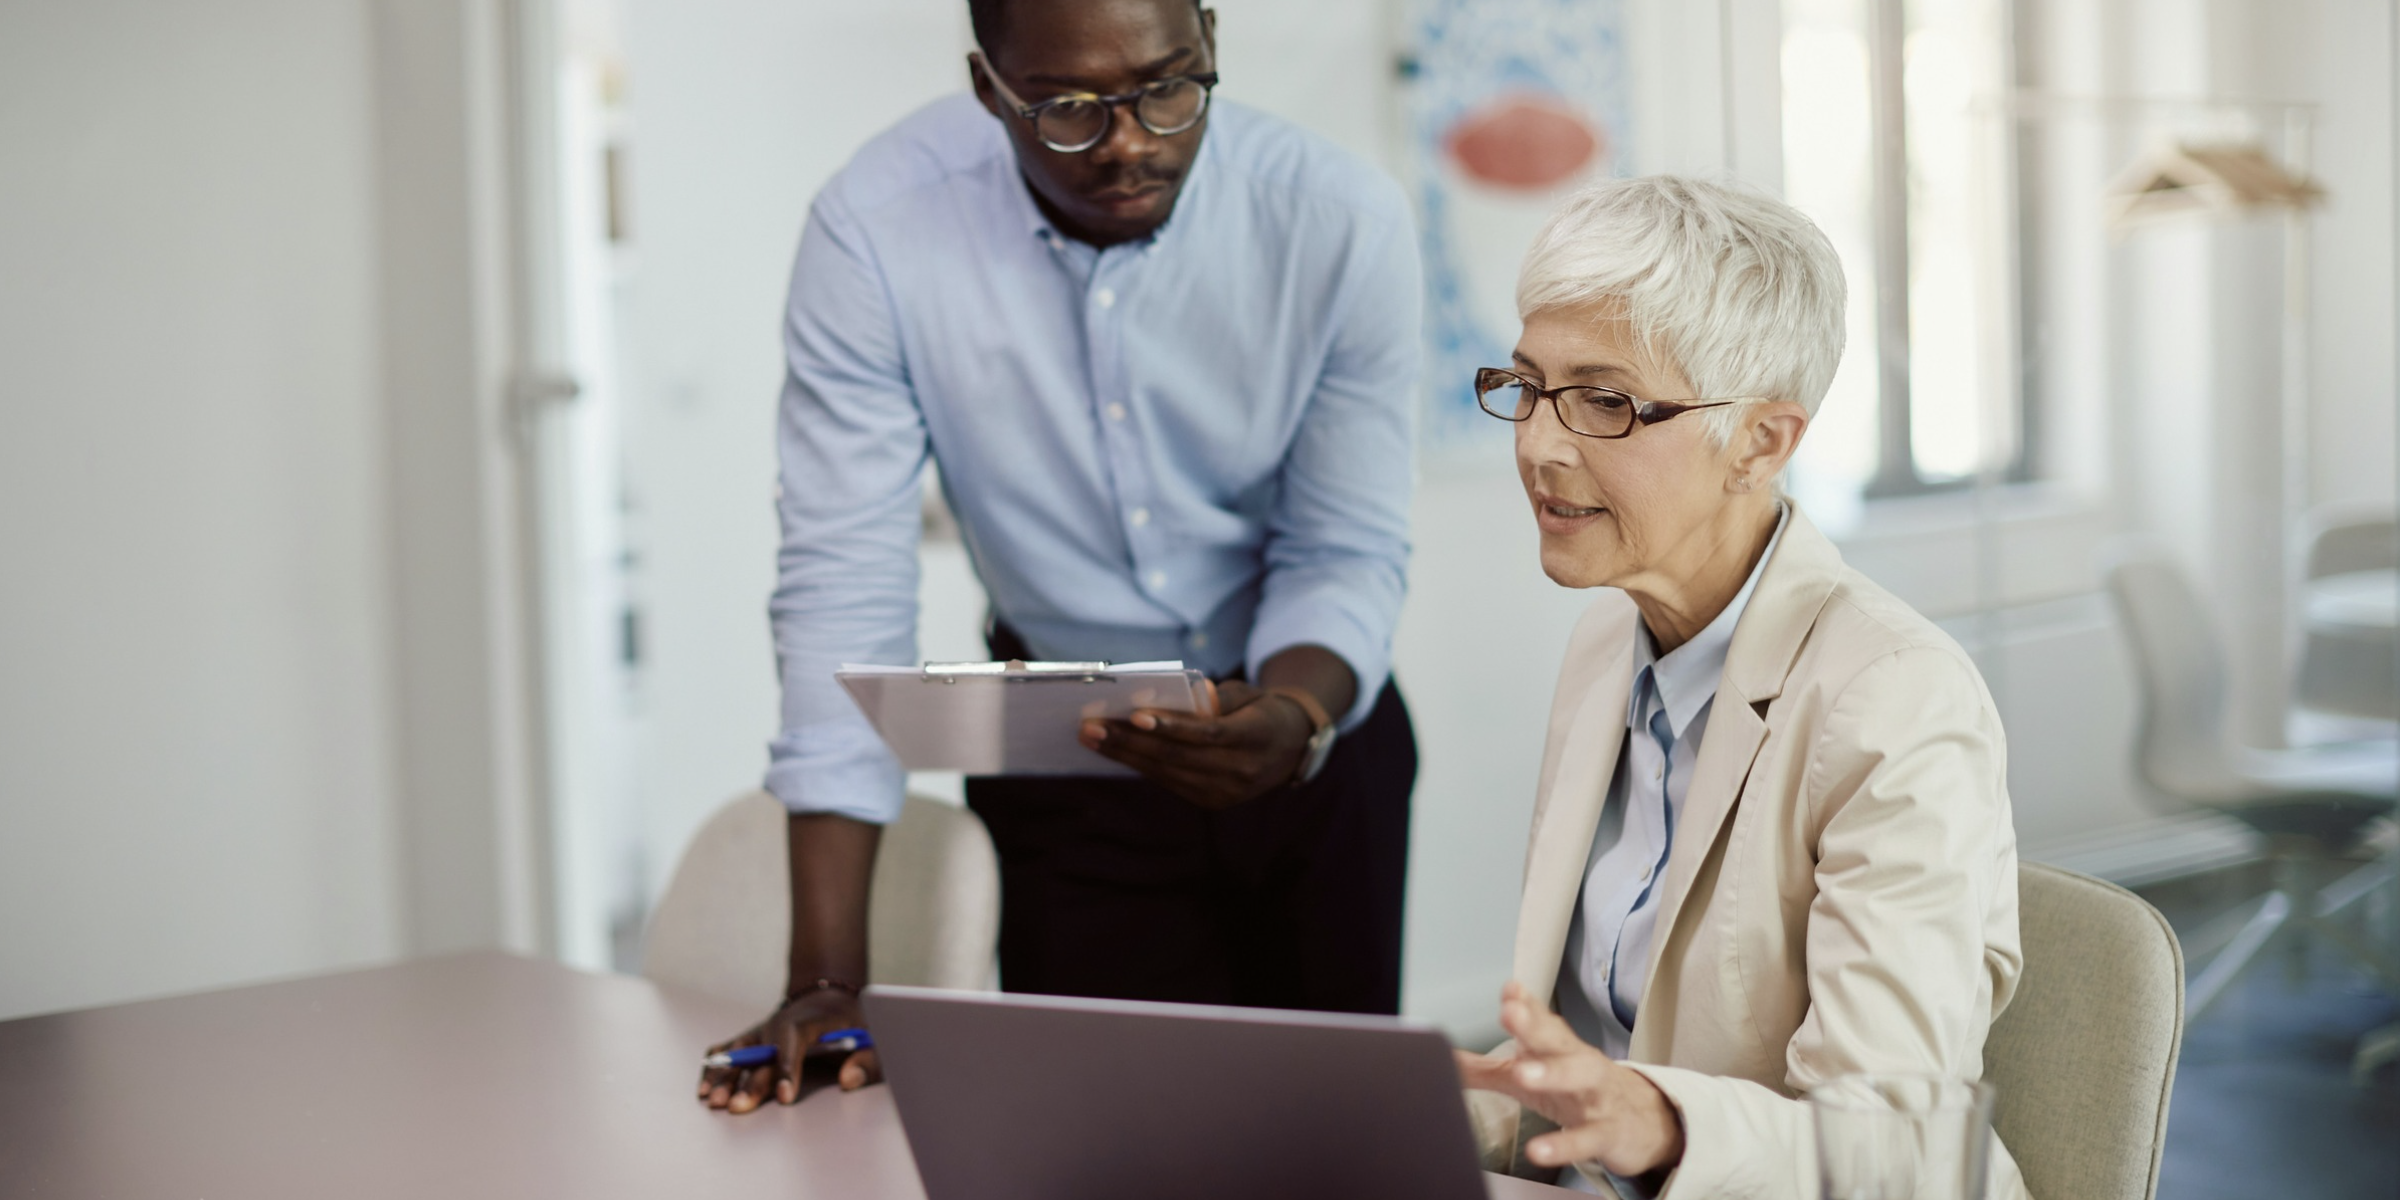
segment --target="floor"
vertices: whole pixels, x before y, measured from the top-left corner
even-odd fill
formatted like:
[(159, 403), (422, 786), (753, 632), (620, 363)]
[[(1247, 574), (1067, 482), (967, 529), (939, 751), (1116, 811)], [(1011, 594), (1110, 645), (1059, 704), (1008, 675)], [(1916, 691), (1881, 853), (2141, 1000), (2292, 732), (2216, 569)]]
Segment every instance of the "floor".
[[(2158, 1200), (2400, 1200), (2400, 1072), (2387, 1065), (2362, 1088), (2352, 1085), (2349, 1058), (2361, 1033), (2400, 1020), (2400, 1005), (2370, 985), (2367, 977), (2324, 946), (2260, 964), (2199, 1021), (2187, 1028), (2172, 1103)], [(2263, 873), (2249, 868), (2142, 889), (2190, 944), (2221, 916), (2264, 891)]]

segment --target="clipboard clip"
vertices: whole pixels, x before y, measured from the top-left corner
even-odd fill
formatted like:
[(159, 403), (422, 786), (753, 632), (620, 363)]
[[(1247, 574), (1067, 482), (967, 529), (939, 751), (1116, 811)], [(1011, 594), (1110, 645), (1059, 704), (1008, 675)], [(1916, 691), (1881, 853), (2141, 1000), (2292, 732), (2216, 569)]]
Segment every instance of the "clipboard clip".
[(966, 662), (928, 663), (923, 666), (922, 673), (929, 676), (1064, 675), (1089, 675), (1108, 671), (1111, 664), (1104, 662), (1060, 662), (1009, 660), (1003, 662)]
[(973, 662), (927, 663), (922, 669), (922, 677), (929, 682), (938, 681), (955, 684), (959, 677), (996, 677), (1005, 680), (1029, 680), (1045, 678), (1079, 678), (1087, 684), (1109, 677), (1111, 663), (1103, 662), (1061, 662), (1008, 660), (1004, 662)]

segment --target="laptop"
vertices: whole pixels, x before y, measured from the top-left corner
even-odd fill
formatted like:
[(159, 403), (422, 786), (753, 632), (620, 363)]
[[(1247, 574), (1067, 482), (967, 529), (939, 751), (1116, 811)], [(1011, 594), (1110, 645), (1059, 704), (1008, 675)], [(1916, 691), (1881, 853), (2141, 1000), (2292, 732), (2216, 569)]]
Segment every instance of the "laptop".
[(875, 986), (866, 991), (863, 1004), (928, 1200), (1272, 1200), (1323, 1197), (1387, 1197), (1393, 1200), (1485, 1200), (1487, 1194), (1448, 1040), (1435, 1027), (1401, 1018)]

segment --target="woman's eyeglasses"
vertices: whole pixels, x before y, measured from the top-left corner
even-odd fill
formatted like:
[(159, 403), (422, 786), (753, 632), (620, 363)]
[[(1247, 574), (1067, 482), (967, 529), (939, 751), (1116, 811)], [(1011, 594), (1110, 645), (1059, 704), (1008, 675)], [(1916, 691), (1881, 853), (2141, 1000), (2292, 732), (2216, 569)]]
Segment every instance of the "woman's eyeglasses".
[(1637, 425), (1652, 425), (1693, 410), (1733, 405), (1756, 397), (1671, 402), (1641, 400), (1623, 392), (1595, 386), (1572, 385), (1546, 389), (1513, 371), (1501, 368), (1482, 368), (1476, 372), (1475, 387), (1479, 404), (1490, 415), (1515, 423), (1530, 419), (1541, 399), (1551, 400), (1561, 424), (1573, 433), (1596, 438), (1613, 439), (1627, 437)]
[(1214, 72), (1188, 74), (1154, 81), (1132, 91), (1109, 96), (1085, 92), (1062, 94), (1028, 105), (1007, 86), (978, 51), (971, 57), (1005, 103), (1023, 119), (1031, 123), (1039, 140), (1052, 151), (1071, 153), (1086, 151), (1107, 138), (1117, 106), (1128, 106), (1139, 126), (1155, 136), (1171, 136), (1192, 129), (1205, 115), (1212, 90), (1220, 76)]

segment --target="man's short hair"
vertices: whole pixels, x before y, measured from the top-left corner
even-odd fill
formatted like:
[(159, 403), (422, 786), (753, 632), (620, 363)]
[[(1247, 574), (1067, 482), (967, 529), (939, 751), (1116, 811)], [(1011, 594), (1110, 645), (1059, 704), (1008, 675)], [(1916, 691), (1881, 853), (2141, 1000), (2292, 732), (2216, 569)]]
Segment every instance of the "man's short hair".
[[(995, 52), (998, 43), (1007, 31), (1008, 13), (1012, 0), (967, 0), (973, 35), (977, 44), (988, 57)], [(1196, 12), (1204, 11), (1205, 0), (1192, 0)]]
[[(1701, 398), (1755, 397), (1796, 402), (1813, 417), (1839, 365), (1846, 334), (1846, 282), (1838, 256), (1824, 234), (1796, 208), (1748, 188), (1684, 177), (1661, 175), (1602, 181), (1576, 193), (1552, 216), (1523, 261), (1515, 297), (1521, 318), (1551, 308), (1615, 305), (1640, 340), (1680, 369)], [(1738, 425), (1738, 407), (1705, 412), (1711, 434), (1723, 445)]]

